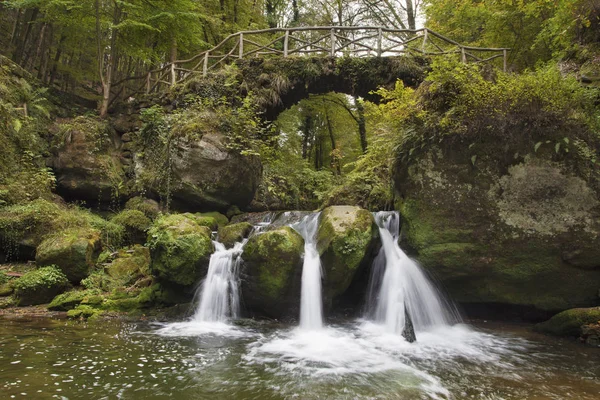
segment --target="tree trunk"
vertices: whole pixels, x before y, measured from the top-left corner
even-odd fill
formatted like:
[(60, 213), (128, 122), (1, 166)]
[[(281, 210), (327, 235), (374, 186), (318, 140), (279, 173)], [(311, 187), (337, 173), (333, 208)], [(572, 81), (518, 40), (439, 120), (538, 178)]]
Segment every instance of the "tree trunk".
[(28, 40), (33, 26), (33, 22), (36, 20), (39, 10), (35, 7), (31, 12), (31, 14), (29, 18), (29, 22), (25, 26), (25, 32), (23, 36), (21, 43), (16, 43), (16, 47), (13, 59), (17, 64), (20, 64), (27, 45)]
[(330, 165), (331, 167), (337, 175), (341, 175), (341, 167), (336, 155), (337, 145), (336, 147), (336, 142), (331, 121), (327, 108), (325, 106), (325, 111), (326, 123), (329, 136), (331, 144), (332, 151), (331, 152), (331, 160)]
[(309, 145), (311, 133), (312, 119), (311, 115), (307, 115), (304, 120), (304, 123), (302, 129), (303, 134), (302, 147), (302, 157), (303, 159), (307, 159), (309, 155)]
[[(100, 26), (100, 11), (99, 0), (96, 0), (96, 27), (98, 46), (99, 70), (103, 92), (102, 101), (100, 109), (100, 117), (103, 118), (108, 114), (108, 109), (110, 101), (112, 81), (113, 75), (117, 61), (117, 45), (116, 47), (117, 36), (116, 32), (111, 32), (110, 43), (110, 50), (106, 64), (104, 64), (104, 52), (102, 49)], [(121, 9), (115, 2), (113, 13), (113, 25), (117, 25), (120, 21), (121, 15)]]
[(406, 0), (406, 8), (408, 27), (413, 30), (416, 29), (416, 11), (413, 4), (413, 0)]
[(62, 47), (63, 43), (66, 38), (66, 36), (65, 35), (61, 35), (61, 39), (59, 41), (56, 53), (53, 62), (52, 66), (52, 70), (50, 74), (49, 82), (49, 86), (53, 85), (56, 78), (57, 71), (58, 65), (59, 62), (62, 54)]
[(357, 118), (358, 129), (361, 146), (361, 148), (364, 155), (367, 152), (368, 142), (367, 142), (366, 123), (363, 103), (356, 97), (353, 97), (355, 106), (357, 110), (358, 117)]

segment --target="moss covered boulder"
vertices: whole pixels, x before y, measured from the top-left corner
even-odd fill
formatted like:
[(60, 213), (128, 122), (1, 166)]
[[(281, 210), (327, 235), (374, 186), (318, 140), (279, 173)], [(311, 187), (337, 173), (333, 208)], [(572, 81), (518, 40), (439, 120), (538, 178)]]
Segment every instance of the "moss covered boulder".
[(244, 261), (242, 271), (242, 291), (244, 303), (251, 312), (274, 318), (280, 318), (284, 316), (296, 316), (300, 299), (300, 279), (304, 241), (300, 235), (288, 226), (276, 230), (270, 231), (251, 237), (246, 246), (242, 257)]
[(148, 240), (152, 261), (149, 269), (153, 275), (164, 281), (183, 286), (191, 286), (195, 284), (206, 274), (210, 257), (214, 250), (214, 246), (212, 242), (210, 229), (203, 225), (197, 216), (187, 213), (163, 216), (157, 219), (149, 231)]
[(358, 272), (370, 263), (379, 244), (379, 232), (372, 215), (369, 211), (353, 206), (333, 206), (327, 208), (322, 212), (317, 233), (317, 248), (321, 257), (324, 278), (323, 279), (324, 300), (326, 304), (330, 302), (345, 292)]
[(14, 297), (17, 299), (18, 305), (22, 306), (42, 304), (50, 302), (54, 297), (63, 292), (69, 287), (69, 281), (64, 273), (58, 268), (54, 266), (48, 266), (27, 273), (13, 283), (14, 291)]
[(248, 237), (254, 228), (250, 223), (244, 222), (240, 222), (242, 223), (233, 224), (220, 228), (218, 232), (219, 241), (229, 248), (233, 247), (237, 243)]
[(100, 232), (95, 230), (68, 229), (64, 231), (58, 232), (49, 236), (37, 247), (36, 254), (36, 263), (39, 265), (57, 265), (72, 283), (77, 283), (88, 276), (90, 270), (94, 265), (97, 254), (100, 248)]
[(593, 307), (591, 308), (577, 308), (564, 311), (554, 316), (547, 321), (537, 324), (534, 329), (537, 331), (558, 336), (565, 336), (578, 337), (582, 335), (585, 327), (589, 325), (600, 324), (600, 307)]
[(600, 204), (597, 186), (592, 175), (584, 176), (574, 160), (557, 158), (554, 146), (543, 144), (536, 149), (535, 140), (523, 139), (510, 144), (499, 138), (480, 142), (471, 147), (461, 141), (449, 141), (419, 154), (413, 162), (397, 166), (396, 187), (401, 194), (397, 206), (403, 216), (402, 244), (422, 265), (439, 279), (452, 298), (468, 307), (495, 305), (511, 306), (532, 311), (531, 317), (537, 318), (571, 308), (597, 305), (600, 276)]
[(214, 219), (217, 224), (218, 227), (222, 227), (228, 225), (229, 221), (228, 217), (223, 214), (219, 212), (214, 211), (212, 212), (198, 213), (202, 217), (209, 217)]
[(147, 232), (153, 222), (141, 211), (128, 209), (121, 212), (114, 216), (110, 221), (114, 223), (123, 226), (125, 230), (125, 236), (128, 244), (141, 244), (145, 243), (147, 236)]
[(135, 210), (143, 212), (145, 216), (152, 220), (154, 220), (159, 214), (161, 212), (159, 203), (154, 200), (137, 196), (139, 197), (134, 197), (128, 200), (125, 205), (125, 210)]
[(150, 272), (150, 264), (151, 260), (150, 251), (147, 247), (136, 245), (134, 247), (119, 250), (115, 259), (109, 264), (105, 268), (106, 273), (112, 278), (121, 282), (123, 286), (127, 285), (134, 282), (137, 279), (149, 276)]
[(100, 202), (105, 204), (115, 200), (122, 200), (127, 193), (127, 178), (124, 166), (121, 162), (121, 144), (119, 136), (109, 125), (107, 121), (92, 117), (81, 116), (68, 120), (62, 120), (54, 129), (54, 138), (53, 155), (50, 161), (57, 180), (57, 191), (64, 197), (71, 200), (83, 200), (94, 203)]

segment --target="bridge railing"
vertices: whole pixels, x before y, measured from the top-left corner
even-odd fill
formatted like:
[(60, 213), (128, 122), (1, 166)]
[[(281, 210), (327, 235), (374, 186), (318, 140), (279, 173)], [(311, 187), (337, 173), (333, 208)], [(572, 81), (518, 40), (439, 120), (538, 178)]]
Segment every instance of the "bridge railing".
[(361, 57), (381, 57), (411, 54), (426, 55), (436, 55), (457, 54), (463, 62), (485, 63), (500, 58), (505, 72), (507, 67), (508, 48), (488, 48), (465, 46), (445, 36), (426, 28), (413, 30), (388, 28), (375, 26), (321, 26), (315, 27), (278, 28), (238, 32), (227, 37), (213, 48), (200, 53), (190, 59), (179, 60), (148, 72), (145, 84), (145, 89), (147, 93), (180, 83), (196, 75), (206, 76), (210, 70), (215, 70), (232, 61), (252, 57), (296, 57), (300, 56)]

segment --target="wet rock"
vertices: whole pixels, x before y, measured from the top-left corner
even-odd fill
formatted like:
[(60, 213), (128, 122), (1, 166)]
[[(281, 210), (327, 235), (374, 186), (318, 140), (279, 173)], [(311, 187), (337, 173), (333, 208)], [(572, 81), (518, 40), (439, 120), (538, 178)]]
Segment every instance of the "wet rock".
[(402, 332), (402, 336), (404, 337), (407, 342), (412, 343), (416, 341), (417, 340), (412, 319), (405, 306), (405, 324), (404, 328)]
[(241, 242), (245, 238), (247, 238), (254, 229), (253, 225), (246, 222), (242, 222), (237, 224), (233, 224), (220, 228), (218, 234), (219, 241), (223, 244), (228, 248), (234, 247), (235, 243)]
[(163, 281), (184, 286), (191, 286), (197, 283), (206, 274), (210, 257), (214, 250), (214, 246), (211, 239), (211, 230), (203, 224), (202, 219), (192, 214), (176, 214), (159, 217), (149, 231), (148, 236), (148, 245), (150, 249), (152, 262), (150, 268), (151, 273)]
[(304, 241), (300, 235), (288, 226), (251, 237), (246, 246), (243, 254), (242, 285), (242, 293), (245, 305), (253, 313), (274, 318), (297, 315), (300, 298), (300, 276), (303, 260)]
[(379, 238), (379, 232), (376, 226), (372, 215), (369, 211), (353, 206), (333, 206), (325, 209), (322, 213), (317, 234), (317, 249), (321, 257), (324, 278), (323, 283), (324, 302), (327, 306), (337, 297), (343, 294), (348, 288), (360, 270), (370, 264), (380, 245)]

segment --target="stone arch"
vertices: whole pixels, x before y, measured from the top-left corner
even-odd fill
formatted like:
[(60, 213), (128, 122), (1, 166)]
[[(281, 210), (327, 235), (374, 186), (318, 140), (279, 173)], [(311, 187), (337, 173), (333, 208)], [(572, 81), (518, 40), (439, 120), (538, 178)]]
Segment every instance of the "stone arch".
[(424, 80), (427, 63), (427, 59), (408, 56), (399, 57), (385, 57), (357, 58), (353, 57), (335, 58), (330, 57), (253, 59), (236, 61), (240, 72), (239, 78), (243, 94), (253, 93), (258, 104), (263, 109), (265, 118), (271, 121), (276, 119), (279, 113), (311, 95), (335, 92), (359, 96), (376, 102), (379, 98), (371, 92), (381, 87), (392, 87), (399, 78), (408, 86), (416, 87)]

